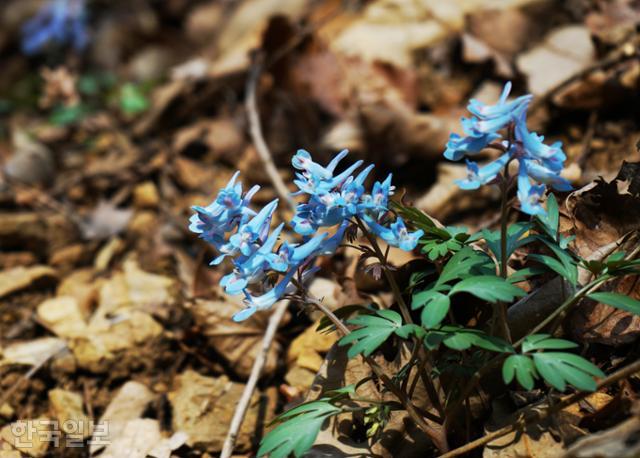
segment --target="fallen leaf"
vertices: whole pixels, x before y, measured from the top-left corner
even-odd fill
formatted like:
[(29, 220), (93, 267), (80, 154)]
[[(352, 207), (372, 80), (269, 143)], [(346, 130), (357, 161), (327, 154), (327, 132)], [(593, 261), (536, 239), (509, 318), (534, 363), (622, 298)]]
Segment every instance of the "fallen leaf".
[(580, 25), (568, 25), (559, 28), (550, 33), (541, 44), (529, 51), (520, 55), (517, 59), (518, 68), (528, 77), (529, 91), (535, 95), (542, 95), (570, 77), (589, 66), (595, 58), (595, 49), (591, 39), (589, 30), (585, 27)]
[[(95, 439), (103, 443), (111, 443), (115, 441), (124, 434), (128, 424), (132, 420), (138, 419), (144, 412), (148, 405), (155, 397), (154, 393), (141, 383), (133, 381), (128, 381), (120, 388), (113, 398), (100, 418), (99, 424), (108, 424), (108, 431), (106, 436), (101, 433)], [(98, 445), (92, 444), (90, 448), (91, 456), (104, 447)]]
[(3, 349), (2, 358), (0, 361), (0, 366), (4, 365), (13, 364), (37, 366), (65, 349), (67, 346), (66, 342), (62, 339), (50, 337), (41, 338), (25, 342), (11, 344)]
[(41, 417), (36, 419), (20, 420), (4, 426), (0, 431), (0, 438), (13, 447), (23, 453), (34, 458), (45, 456), (53, 438), (52, 422), (49, 418)]
[(48, 300), (40, 304), (37, 309), (37, 314), (41, 323), (59, 337), (64, 338), (71, 338), (84, 336), (87, 331), (87, 326), (77, 301), (73, 296), (59, 296)]
[[(203, 335), (207, 336), (211, 347), (221, 354), (227, 364), (242, 378), (248, 378), (256, 357), (261, 350), (262, 341), (267, 324), (268, 314), (258, 313), (246, 320), (239, 323), (234, 322), (231, 318), (243, 305), (230, 302), (203, 300), (199, 299), (195, 301), (192, 311), (196, 322), (202, 329)], [(269, 351), (263, 372), (264, 375), (272, 374), (277, 366), (277, 357), (281, 350), (280, 344), (275, 340)]]
[(51, 285), (57, 282), (57, 272), (50, 267), (42, 265), (26, 267), (20, 266), (0, 272), (0, 298), (12, 293), (14, 293), (30, 287), (35, 288), (41, 285)]
[(92, 426), (89, 417), (84, 413), (82, 395), (70, 391), (57, 388), (49, 391), (48, 396), (53, 415), (57, 420), (61, 430), (68, 435), (70, 434), (75, 437), (79, 437), (81, 434), (83, 438), (91, 436), (91, 430)]
[[(226, 376), (215, 378), (203, 376), (191, 370), (187, 370), (174, 379), (174, 389), (167, 395), (172, 409), (172, 423), (174, 431), (182, 431), (188, 435), (187, 444), (192, 447), (213, 452), (217, 452), (221, 450), (232, 417), (244, 386), (230, 381)], [(236, 452), (248, 450), (256, 433), (255, 426), (269, 420), (269, 412), (274, 407), (267, 407), (267, 419), (264, 414), (260, 393), (254, 392), (247, 414), (238, 435), (236, 446)]]
[(98, 240), (108, 238), (123, 232), (133, 214), (133, 210), (129, 209), (118, 209), (114, 204), (105, 201), (101, 201), (88, 217), (85, 221), (82, 227), (82, 231), (85, 238), (91, 240)]

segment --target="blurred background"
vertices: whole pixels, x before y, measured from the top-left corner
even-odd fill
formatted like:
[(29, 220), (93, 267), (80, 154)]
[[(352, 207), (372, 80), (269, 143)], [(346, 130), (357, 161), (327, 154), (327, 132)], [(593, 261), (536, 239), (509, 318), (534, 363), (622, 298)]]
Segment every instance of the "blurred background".
[[(465, 164), (447, 163), (441, 156), (450, 133), (459, 131), (469, 98), (494, 103), (506, 81), (513, 81), (513, 94), (534, 93), (528, 126), (551, 141), (562, 140), (568, 159), (564, 175), (577, 189), (601, 177), (607, 182), (618, 176), (623, 161), (639, 161), (640, 115), (640, 2), (632, 0), (373, 0), (369, 1), (255, 0), (0, 0), (0, 457), (83, 456), (101, 449), (102, 456), (214, 456), (220, 452), (231, 416), (257, 353), (268, 315), (259, 314), (240, 325), (229, 320), (240, 304), (221, 294), (216, 283), (224, 272), (206, 267), (214, 253), (187, 230), (191, 205), (207, 205), (237, 169), (246, 188), (257, 182), (264, 186), (253, 201), (264, 204), (276, 195), (256, 149), (255, 129), (260, 127), (268, 150), (286, 184), (292, 181), (291, 155), (299, 148), (308, 149), (321, 164), (345, 147), (351, 151), (348, 160), (376, 163), (375, 179), (393, 172), (398, 196), (445, 223), (463, 223), (474, 229), (497, 223), (498, 191), (462, 192), (452, 180), (466, 176)], [(265, 372), (238, 440), (237, 453), (251, 454), (268, 420), (285, 404), (303, 399), (336, 336), (314, 333), (315, 316), (292, 312), (271, 348)], [(327, 261), (312, 288), (333, 307), (362, 300), (356, 289), (378, 302), (390, 300), (380, 284), (357, 269), (355, 253), (347, 251)], [(17, 424), (51, 438), (57, 430), (43, 419), (76, 425), (77, 432), (64, 430), (57, 448), (51, 440), (34, 440), (16, 448)], [(64, 3), (66, 18), (54, 28), (57, 11), (42, 9)], [(638, 225), (633, 213), (606, 228)], [(109, 437), (100, 444), (100, 418), (110, 423)], [(118, 448), (135, 441), (140, 451)], [(397, 266), (412, 257), (396, 254)], [(286, 222), (291, 216), (284, 208), (279, 217)], [(256, 103), (246, 103), (253, 91)]]

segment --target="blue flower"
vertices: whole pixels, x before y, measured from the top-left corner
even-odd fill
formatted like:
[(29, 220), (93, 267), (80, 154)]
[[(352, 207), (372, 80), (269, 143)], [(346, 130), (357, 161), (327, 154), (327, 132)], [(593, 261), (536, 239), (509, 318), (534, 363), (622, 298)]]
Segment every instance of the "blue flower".
[(30, 55), (38, 52), (46, 45), (51, 42), (55, 42), (59, 44), (65, 44), (69, 43), (78, 51), (84, 49), (88, 42), (88, 36), (86, 28), (86, 15), (85, 0), (50, 0), (38, 13), (23, 26), (22, 32), (23, 36), (22, 45), (23, 52)]
[(477, 163), (467, 159), (467, 177), (464, 179), (455, 180), (455, 182), (461, 189), (468, 190), (472, 190), (477, 189), (481, 186), (490, 182), (495, 179), (501, 170), (503, 169), (510, 159), (510, 154), (504, 154), (494, 161), (488, 164), (483, 167), (479, 167)]
[(224, 188), (220, 190), (218, 195), (214, 201), (206, 207), (197, 206), (191, 207), (196, 213), (191, 216), (189, 229), (219, 249), (225, 242), (225, 233), (230, 232), (238, 224), (244, 222), (256, 213), (248, 207), (254, 194), (259, 190), (259, 186), (255, 186), (243, 196), (241, 183), (235, 184), (240, 172), (236, 172)]
[(370, 217), (366, 217), (365, 221), (372, 232), (388, 243), (389, 245), (400, 248), (406, 251), (412, 251), (416, 247), (419, 240), (424, 234), (424, 230), (418, 230), (414, 232), (409, 232), (405, 225), (403, 220), (401, 217), (397, 217), (395, 222), (391, 224), (389, 228), (382, 226)]
[(497, 105), (486, 105), (476, 100), (471, 100), (467, 108), (475, 117), (462, 119), (465, 136), (451, 135), (444, 154), (446, 158), (454, 161), (477, 154), (491, 143), (501, 139), (500, 131), (510, 127), (509, 131), (513, 136), (507, 140), (502, 140), (499, 146), (506, 152), (496, 160), (483, 167), (467, 159), (468, 177), (455, 182), (463, 189), (470, 190), (492, 182), (513, 159), (517, 159), (519, 165), (518, 178), (518, 197), (521, 203), (521, 211), (532, 215), (544, 213), (544, 209), (539, 202), (545, 192), (546, 184), (559, 191), (567, 191), (571, 189), (569, 182), (560, 176), (566, 156), (559, 141), (549, 146), (543, 143), (544, 137), (528, 131), (526, 124), (526, 111), (532, 98), (529, 94), (507, 102), (507, 98), (511, 89), (511, 83), (506, 83)]

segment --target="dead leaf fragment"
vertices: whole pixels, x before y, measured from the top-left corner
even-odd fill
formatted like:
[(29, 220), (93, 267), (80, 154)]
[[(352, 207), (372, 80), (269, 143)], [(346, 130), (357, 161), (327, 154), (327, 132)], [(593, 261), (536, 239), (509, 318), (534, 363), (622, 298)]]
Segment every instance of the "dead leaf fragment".
[(0, 431), (0, 438), (14, 448), (22, 453), (35, 458), (39, 458), (45, 455), (51, 443), (52, 435), (52, 421), (44, 416), (36, 419), (22, 420), (17, 421), (3, 427)]
[[(174, 380), (175, 386), (168, 396), (173, 411), (172, 423), (174, 431), (182, 431), (188, 435), (187, 445), (193, 447), (213, 452), (221, 450), (232, 417), (244, 386), (230, 381), (226, 376), (215, 378), (203, 376), (193, 371), (189, 370), (177, 376)], [(255, 428), (260, 416), (260, 394), (254, 392), (246, 418), (239, 432), (236, 451), (248, 450), (255, 432)]]
[[(95, 438), (103, 442), (113, 442), (123, 435), (129, 422), (140, 417), (143, 413), (149, 403), (154, 399), (155, 395), (144, 385), (138, 382), (130, 381), (123, 385), (112, 399), (99, 421), (99, 423), (104, 423), (109, 425), (108, 433)], [(103, 447), (92, 444), (90, 450), (92, 456)]]
[(87, 326), (77, 301), (74, 297), (68, 296), (61, 296), (44, 301), (37, 307), (37, 314), (41, 323), (59, 337), (64, 338), (71, 338), (84, 336), (87, 331)]
[(41, 265), (26, 267), (20, 266), (0, 272), (0, 298), (12, 293), (22, 290), (28, 287), (36, 287), (44, 284), (51, 285), (57, 281), (57, 274), (55, 270), (50, 267)]
[(553, 31), (546, 37), (543, 43), (518, 57), (517, 62), (518, 67), (528, 78), (529, 89), (535, 96), (544, 94), (576, 73), (586, 68), (593, 62), (595, 55), (595, 49), (591, 39), (589, 30), (585, 27), (580, 25), (567, 25)]
[(45, 337), (25, 342), (12, 344), (2, 350), (2, 359), (0, 359), (0, 366), (10, 364), (15, 364), (37, 366), (63, 350), (67, 347), (66, 342), (62, 339), (51, 337)]
[(49, 391), (48, 396), (53, 415), (56, 418), (61, 429), (65, 434), (74, 436), (74, 437), (82, 435), (84, 439), (92, 434), (90, 418), (84, 413), (82, 396), (80, 394), (57, 388)]

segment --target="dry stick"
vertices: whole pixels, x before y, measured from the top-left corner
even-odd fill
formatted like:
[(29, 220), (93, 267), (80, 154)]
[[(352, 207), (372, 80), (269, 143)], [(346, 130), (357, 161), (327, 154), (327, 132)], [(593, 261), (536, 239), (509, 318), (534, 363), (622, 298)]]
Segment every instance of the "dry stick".
[[(498, 438), (506, 435), (520, 427), (525, 426), (530, 422), (543, 420), (554, 413), (589, 396), (592, 392), (580, 392), (565, 397), (536, 416), (531, 418), (525, 419), (518, 425), (509, 425), (486, 435), (485, 436), (442, 455), (438, 458), (451, 458), (463, 455)], [(637, 361), (601, 380), (597, 385), (597, 389), (601, 388), (626, 378), (640, 370), (640, 360)], [(539, 407), (538, 403), (527, 410), (532, 411), (534, 407)]]
[[(447, 441), (442, 429), (435, 428), (428, 424), (412, 403), (405, 393), (386, 375), (383, 368), (372, 358), (363, 356), (363, 358), (383, 384), (400, 402), (407, 411), (408, 415), (420, 429), (428, 435), (439, 450), (444, 451), (448, 450), (448, 446)], [(320, 301), (314, 298), (307, 298), (308, 301), (316, 306), (323, 313), (328, 317), (340, 332), (345, 335), (352, 333), (341, 320), (324, 304)], [(428, 412), (423, 412), (424, 416), (435, 423), (437, 423), (441, 420)]]
[(250, 376), (244, 389), (241, 397), (236, 407), (223, 447), (221, 454), (221, 458), (229, 458), (232, 454), (238, 434), (250, 403), (252, 396), (267, 359), (268, 353), (274, 339), (277, 330), (290, 302), (289, 300), (283, 300), (276, 305), (269, 319), (268, 324), (262, 342), (260, 350), (254, 362)]
[(253, 64), (248, 77), (246, 88), (246, 99), (245, 103), (249, 124), (249, 131), (257, 152), (274, 187), (277, 193), (282, 200), (287, 203), (291, 210), (295, 212), (296, 208), (296, 204), (278, 171), (273, 160), (269, 149), (264, 138), (257, 108), (257, 87), (262, 70), (264, 55), (259, 51), (254, 57)]

